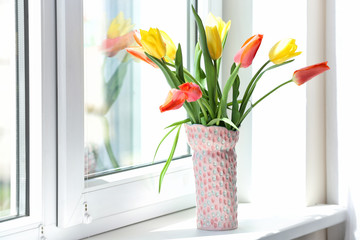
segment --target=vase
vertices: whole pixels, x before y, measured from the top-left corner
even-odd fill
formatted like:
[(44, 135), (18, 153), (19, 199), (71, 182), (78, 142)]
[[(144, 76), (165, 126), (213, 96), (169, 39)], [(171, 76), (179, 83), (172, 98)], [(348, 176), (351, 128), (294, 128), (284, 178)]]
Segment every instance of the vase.
[(236, 229), (238, 225), (237, 216), (237, 190), (236, 183), (237, 179), (236, 170), (237, 163), (236, 158), (235, 146), (239, 138), (239, 132), (227, 130), (225, 127), (213, 126), (208, 127), (197, 124), (192, 125), (186, 124), (185, 129), (187, 136), (188, 143), (193, 151), (193, 166), (195, 178), (197, 211), (197, 228), (204, 230), (227, 230)]

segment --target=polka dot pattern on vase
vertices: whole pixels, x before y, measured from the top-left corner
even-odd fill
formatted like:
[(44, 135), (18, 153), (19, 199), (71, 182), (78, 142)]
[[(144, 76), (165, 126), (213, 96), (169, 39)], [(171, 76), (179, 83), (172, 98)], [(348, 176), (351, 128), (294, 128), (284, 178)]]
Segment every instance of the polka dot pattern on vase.
[(230, 131), (223, 127), (213, 126), (208, 127), (196, 124), (192, 125), (185, 124), (185, 129), (189, 144), (193, 151), (193, 163), (196, 186), (197, 214), (197, 225), (198, 229), (209, 230), (227, 230), (236, 229), (238, 225), (237, 216), (237, 208), (236, 165), (236, 154), (234, 150), (235, 145), (239, 138), (239, 131)]

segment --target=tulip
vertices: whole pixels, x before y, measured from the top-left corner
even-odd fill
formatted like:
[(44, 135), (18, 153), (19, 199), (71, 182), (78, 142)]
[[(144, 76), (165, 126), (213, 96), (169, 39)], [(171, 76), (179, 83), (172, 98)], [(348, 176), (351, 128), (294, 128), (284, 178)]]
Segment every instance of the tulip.
[(141, 41), (142, 46), (146, 52), (156, 58), (160, 59), (164, 57), (166, 53), (166, 47), (160, 32), (159, 29), (155, 28), (150, 28), (150, 30), (149, 31), (141, 30), (140, 29)]
[(313, 78), (318, 75), (330, 69), (327, 64), (329, 62), (326, 62), (328, 61), (313, 65), (297, 70), (294, 72), (292, 80), (299, 86)]
[(269, 53), (269, 59), (275, 64), (280, 64), (291, 58), (292, 58), (301, 54), (301, 52), (296, 52), (297, 48), (297, 46), (295, 43), (295, 39), (294, 39), (288, 38), (290, 39), (285, 39), (278, 42), (272, 47)]
[(192, 102), (196, 101), (202, 97), (202, 92), (200, 88), (197, 84), (190, 82), (186, 83), (185, 83), (179, 86), (179, 89), (185, 94), (187, 102)]
[(120, 12), (112, 21), (109, 27), (107, 34), (107, 39), (104, 40), (102, 44), (101, 48), (105, 53), (108, 57), (112, 57), (116, 55), (119, 51), (124, 49), (132, 44), (133, 40), (132, 35), (133, 34), (131, 30), (133, 26), (130, 19), (125, 20), (123, 12)]
[(229, 20), (225, 25), (225, 23), (220, 17), (216, 17), (211, 13), (210, 12), (207, 19), (207, 23), (206, 26), (216, 26), (219, 34), (220, 36), (221, 42), (223, 42), (225, 37), (229, 30), (231, 25), (231, 20)]
[(134, 47), (130, 47), (126, 48), (126, 51), (135, 57), (147, 63), (156, 68), (158, 68), (158, 66), (151, 60), (147, 57), (145, 53), (143, 48), (140, 46), (132, 46)]
[(222, 53), (222, 45), (219, 33), (216, 26), (211, 27), (207, 26), (206, 27), (206, 34), (207, 44), (210, 55), (213, 60), (216, 60), (221, 57)]
[(241, 67), (246, 68), (250, 66), (257, 52), (262, 40), (263, 36), (264, 35), (258, 34), (257, 34), (248, 39), (243, 45), (239, 51), (235, 56), (233, 61), (237, 64), (241, 64)]
[[(165, 44), (166, 48), (166, 56), (172, 60), (174, 60), (176, 55), (176, 47), (171, 38), (164, 31), (160, 30), (160, 33), (163, 40)], [(141, 46), (142, 46), (141, 39), (141, 35), (139, 31), (137, 30), (135, 30), (133, 36), (136, 42)], [(166, 58), (165, 60), (167, 60)]]
[[(175, 45), (170, 37), (164, 31), (160, 30), (160, 33), (166, 46), (166, 56), (172, 60), (174, 60), (176, 55), (176, 50), (177, 50)], [(165, 60), (167, 60), (166, 58)]]
[(186, 99), (186, 94), (185, 94), (180, 90), (175, 89), (171, 89), (168, 94), (168, 95), (164, 104), (160, 106), (160, 111), (163, 112), (170, 110), (174, 110), (180, 108), (184, 103)]

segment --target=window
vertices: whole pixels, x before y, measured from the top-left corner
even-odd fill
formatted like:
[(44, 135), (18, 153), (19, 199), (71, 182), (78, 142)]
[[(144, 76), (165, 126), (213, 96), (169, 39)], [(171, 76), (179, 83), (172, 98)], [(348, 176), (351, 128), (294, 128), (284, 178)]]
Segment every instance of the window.
[(27, 46), (26, 8), (24, 1), (0, 1), (0, 26), (4, 33), (8, 33), (0, 39), (0, 73), (1, 77), (0, 86), (0, 107), (1, 111), (0, 126), (0, 222), (2, 221), (20, 217), (28, 214), (28, 200), (27, 196), (28, 192), (27, 154), (28, 150), (27, 143), (28, 134), (27, 101)]
[[(124, 225), (155, 216), (153, 213), (139, 214), (150, 209), (160, 215), (195, 205), (192, 165), (184, 135), (176, 151), (177, 160), (172, 162), (165, 179), (161, 194), (158, 194), (159, 174), (170, 151), (171, 139), (162, 146), (156, 158), (156, 164), (152, 164), (154, 153), (158, 144), (166, 132), (163, 128), (175, 121), (186, 118), (184, 111), (175, 111), (164, 116), (157, 112), (166, 97), (158, 93), (158, 89), (170, 89), (161, 73), (148, 64), (136, 62), (123, 48), (111, 53), (106, 53), (105, 41), (112, 37), (108, 30), (114, 19), (124, 25), (129, 24), (126, 34), (133, 29), (146, 29), (157, 26), (171, 37), (175, 44), (182, 43), (185, 65), (191, 66), (192, 57), (188, 54), (193, 51), (190, 46), (195, 46), (195, 24), (190, 13), (190, 5), (194, 1), (166, 1), (162, 0), (150, 1), (109, 1), (103, 2), (86, 0), (81, 4), (75, 1), (58, 1), (58, 144), (58, 194), (59, 198), (58, 221), (59, 226), (65, 227), (83, 223), (85, 214), (89, 214), (94, 220), (110, 216), (119, 216)], [(167, 6), (178, 10), (167, 12), (156, 6)], [(124, 216), (132, 212), (138, 216), (133, 219), (125, 220)], [(99, 206), (99, 202), (107, 203)]]
[[(184, 113), (177, 110), (162, 117), (156, 111), (166, 98), (157, 90), (155, 96), (150, 92), (153, 87), (169, 89), (162, 75), (148, 64), (136, 62), (122, 50), (113, 56), (107, 56), (101, 47), (112, 20), (123, 13), (123, 20), (130, 19), (134, 29), (147, 29), (151, 26), (157, 26), (168, 33), (175, 43), (181, 42), (188, 66), (192, 67), (192, 47), (195, 41), (195, 25), (190, 12), (190, 4), (197, 5), (201, 18), (205, 19), (209, 10), (219, 17), (224, 11), (224, 19), (233, 21), (232, 29), (224, 54), (232, 56), (249, 35), (262, 30), (264, 18), (259, 19), (259, 9), (269, 9), (259, 5), (258, 1), (223, 1), (117, 0), (98, 1), (94, 0), (34, 0), (29, 3), (29, 83), (26, 83), (26, 56), (26, 33), (26, 7), (18, 0), (16, 7), (5, 1), (0, 1), (0, 26), (4, 26), (9, 34), (0, 41), (10, 41), (0, 45), (0, 98), (7, 98), (0, 101), (1, 108), (10, 109), (11, 104), (19, 105), (0, 116), (0, 128), (4, 129), (3, 116), (10, 116), (19, 122), (9, 121), (14, 140), (7, 141), (18, 149), (3, 147), (4, 131), (0, 131), (0, 151), (10, 150), (12, 155), (10, 166), (16, 166), (9, 173), (4, 166), (10, 158), (3, 158), (0, 152), (0, 238), (19, 239), (39, 239), (39, 225), (43, 225), (45, 236), (49, 239), (79, 239), (126, 225), (194, 206), (195, 202), (192, 164), (186, 144), (180, 145), (177, 152), (178, 160), (172, 162), (165, 178), (161, 194), (157, 194), (159, 174), (170, 148), (164, 145), (152, 165), (154, 150), (165, 132), (161, 130)], [(238, 155), (238, 178), (240, 201), (250, 201), (251, 180), (257, 179), (252, 188), (259, 198), (268, 199), (268, 193), (258, 189), (262, 183), (285, 183), (261, 176), (266, 159), (262, 158), (259, 143), (260, 115), (255, 114), (242, 127)], [(95, 113), (106, 97), (104, 83), (109, 83), (120, 65), (124, 72), (115, 76), (123, 82), (114, 84), (119, 91), (104, 116), (109, 124), (109, 138), (104, 130), (104, 125)], [(306, 149), (302, 146), (297, 157), (300, 172), (294, 171), (293, 179), (302, 178), (293, 189), (302, 194), (305, 183), (302, 158)], [(302, 5), (296, 14), (302, 36), (306, 36), (306, 11), (304, 3), (299, 1)], [(13, 209), (3, 206), (6, 189), (4, 182), (12, 181), (10, 189)], [(148, 16), (152, 7), (161, 11), (169, 8), (175, 11)], [(287, 176), (280, 167), (271, 166), (277, 176)], [(8, 81), (3, 71), (7, 69), (18, 82)], [(14, 64), (9, 68), (4, 54), (12, 52), (9, 62)], [(230, 68), (232, 57), (222, 63), (226, 70)], [(300, 138), (304, 145), (304, 129), (297, 128)], [(303, 100), (304, 92), (296, 88), (299, 97)], [(32, 163), (26, 167), (27, 152)], [(273, 44), (279, 39), (272, 41), (264, 39), (264, 43)], [(280, 201), (287, 189), (275, 198)], [(260, 161), (251, 163), (252, 154)], [(299, 43), (306, 43), (297, 36), (289, 36), (296, 38)], [(19, 36), (17, 44), (15, 38), (16, 28)], [(8, 20), (17, 18), (18, 25)], [(19, 60), (14, 52), (18, 46)], [(114, 165), (111, 159), (111, 151), (115, 157)], [(278, 0), (278, 5), (285, 5), (284, 1)], [(28, 113), (25, 102), (30, 102)], [(8, 221), (4, 221), (17, 216), (24, 216)], [(16, 199), (24, 200), (19, 206)], [(283, 37), (270, 33), (274, 38)], [(26, 85), (30, 92), (27, 99)], [(295, 198), (300, 195), (286, 194)], [(30, 182), (23, 181), (30, 176)], [(298, 59), (296, 64), (303, 65)], [(243, 70), (244, 75), (251, 73)], [(259, 50), (259, 54), (268, 54)], [(222, 76), (229, 75), (223, 71)], [(292, 202), (288, 198), (282, 200)], [(282, 191), (279, 186), (277, 193)], [(108, 146), (106, 139), (110, 139)]]

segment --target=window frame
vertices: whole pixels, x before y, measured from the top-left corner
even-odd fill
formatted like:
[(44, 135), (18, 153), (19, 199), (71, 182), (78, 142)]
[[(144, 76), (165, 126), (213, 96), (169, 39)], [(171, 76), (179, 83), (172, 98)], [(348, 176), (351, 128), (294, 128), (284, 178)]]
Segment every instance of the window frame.
[(24, 14), (25, 34), (29, 35), (25, 37), (25, 65), (27, 69), (25, 69), (25, 74), (27, 78), (25, 86), (27, 106), (26, 120), (27, 136), (26, 142), (27, 166), (26, 172), (27, 178), (27, 209), (24, 216), (20, 216), (0, 223), (1, 228), (0, 233), (0, 237), (9, 237), (13, 234), (23, 231), (25, 231), (38, 227), (42, 220), (42, 192), (42, 174), (38, 173), (42, 171), (42, 148), (41, 144), (42, 140), (42, 97), (41, 92), (42, 68), (38, 63), (42, 61), (41, 51), (42, 53), (41, 34), (29, 34), (30, 33), (41, 33), (40, 14), (41, 7), (40, 6), (41, 2), (38, 0), (30, 4), (25, 1), (22, 2), (29, 5), (24, 5)]

